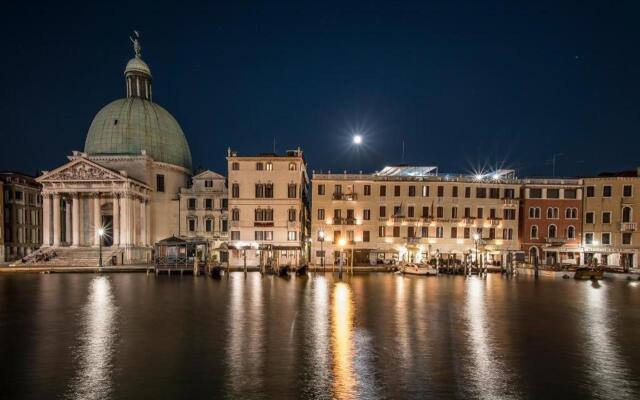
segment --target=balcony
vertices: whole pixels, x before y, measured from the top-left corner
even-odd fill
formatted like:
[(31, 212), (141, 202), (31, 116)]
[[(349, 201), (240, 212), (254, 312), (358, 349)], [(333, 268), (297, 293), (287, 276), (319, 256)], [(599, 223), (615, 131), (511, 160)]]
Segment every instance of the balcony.
[(566, 239), (561, 237), (545, 237), (545, 241), (547, 244), (554, 245), (563, 245), (566, 241)]
[(355, 218), (333, 218), (333, 224), (336, 225), (354, 225), (357, 223), (356, 222)]
[(475, 218), (473, 217), (466, 217), (462, 219), (462, 222), (466, 225), (473, 225), (475, 222)]
[(419, 244), (421, 238), (419, 237), (406, 237), (406, 240), (407, 244)]
[(635, 232), (637, 229), (637, 223), (631, 222), (623, 222), (620, 224), (620, 228), (621, 232)]
[(353, 201), (357, 200), (357, 194), (355, 193), (333, 193), (333, 197), (332, 195), (333, 200), (348, 201)]
[(500, 224), (501, 220), (501, 218), (494, 217), (490, 217), (489, 219), (488, 217), (489, 223), (490, 221), (491, 226), (498, 226)]
[(274, 226), (274, 222), (272, 221), (254, 221), (254, 227), (272, 227)]
[(390, 219), (387, 217), (380, 217), (379, 220), (379, 222), (386, 222)]
[(503, 206), (508, 207), (514, 207), (518, 206), (518, 199), (508, 198), (503, 198)]

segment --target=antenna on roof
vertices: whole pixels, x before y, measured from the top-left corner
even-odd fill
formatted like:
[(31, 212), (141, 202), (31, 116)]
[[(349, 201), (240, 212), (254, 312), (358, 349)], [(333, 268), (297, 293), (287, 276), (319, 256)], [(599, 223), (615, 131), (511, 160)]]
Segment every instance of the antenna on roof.
[(273, 153), (276, 154), (276, 139), (274, 135), (273, 140)]

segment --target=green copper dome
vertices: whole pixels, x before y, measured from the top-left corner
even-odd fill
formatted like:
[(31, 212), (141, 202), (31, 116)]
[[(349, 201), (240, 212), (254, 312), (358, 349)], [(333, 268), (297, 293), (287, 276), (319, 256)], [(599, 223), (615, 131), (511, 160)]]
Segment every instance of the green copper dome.
[(111, 102), (100, 110), (93, 120), (89, 129), (85, 144), (85, 153), (92, 155), (139, 155), (143, 150), (156, 161), (163, 162), (191, 169), (192, 163), (190, 150), (186, 139), (180, 126), (170, 113), (156, 103), (140, 97), (129, 97)]

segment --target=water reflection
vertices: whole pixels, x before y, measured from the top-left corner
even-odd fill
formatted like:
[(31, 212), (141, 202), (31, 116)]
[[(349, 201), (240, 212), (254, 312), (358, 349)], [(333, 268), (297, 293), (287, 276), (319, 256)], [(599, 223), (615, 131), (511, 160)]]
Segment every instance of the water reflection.
[(584, 312), (584, 331), (587, 335), (586, 354), (589, 359), (587, 366), (587, 371), (591, 381), (595, 383), (595, 393), (597, 397), (606, 397), (616, 392), (617, 398), (633, 398), (633, 389), (630, 385), (628, 374), (624, 361), (614, 340), (615, 334), (612, 328), (611, 314), (615, 312), (608, 307), (607, 301), (608, 287), (595, 282), (590, 287), (585, 285), (584, 290), (586, 298), (586, 306)]
[(333, 293), (332, 316), (332, 344), (334, 359), (334, 366), (333, 371), (334, 379), (333, 383), (335, 396), (340, 399), (346, 399), (355, 398), (355, 390), (356, 382), (353, 363), (354, 359), (353, 338), (353, 309), (352, 294), (350, 286), (345, 283), (341, 282), (334, 285)]
[[(500, 351), (496, 343), (489, 326), (490, 321), (487, 315), (486, 308), (488, 304), (486, 300), (486, 281), (479, 278), (472, 278), (467, 281), (465, 306), (470, 355), (472, 364), (467, 372), (470, 384), (475, 397), (491, 399), (501, 399), (508, 398), (507, 392), (509, 388), (505, 376), (507, 370), (500, 358)], [(463, 377), (463, 383), (467, 380)]]
[(75, 354), (79, 362), (76, 376), (73, 380), (67, 397), (77, 399), (104, 399), (109, 398), (113, 388), (112, 368), (114, 347), (117, 336), (117, 330), (115, 322), (117, 311), (114, 301), (111, 280), (105, 276), (98, 276), (91, 281), (90, 285), (88, 301), (82, 310), (82, 329), (80, 335), (80, 345)]
[(230, 310), (228, 331), (230, 341), (227, 352), (228, 360), (231, 392), (237, 396), (246, 392), (258, 393), (263, 384), (264, 345), (264, 331), (263, 327), (264, 317), (263, 313), (262, 282), (259, 275), (252, 274), (245, 278), (240, 274), (233, 274), (230, 279)]
[(312, 396), (321, 396), (331, 384), (331, 366), (329, 340), (329, 290), (327, 281), (324, 276), (317, 276), (309, 282), (313, 289), (312, 300), (312, 320), (311, 329), (308, 334), (311, 336), (312, 356), (311, 364), (313, 365), (311, 384), (313, 389)]

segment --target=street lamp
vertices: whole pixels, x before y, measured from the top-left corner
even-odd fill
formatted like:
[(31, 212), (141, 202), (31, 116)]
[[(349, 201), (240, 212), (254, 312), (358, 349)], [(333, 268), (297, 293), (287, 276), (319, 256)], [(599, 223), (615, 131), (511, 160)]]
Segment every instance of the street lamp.
[(478, 243), (480, 239), (480, 235), (478, 233), (474, 233), (473, 236), (473, 237), (475, 244), (475, 256), (476, 254), (475, 260), (476, 268), (478, 268)]
[(103, 229), (102, 227), (98, 229), (99, 241), (99, 267), (101, 270), (103, 266), (102, 255), (102, 247), (103, 237), (105, 233), (104, 227)]
[(346, 241), (344, 238), (340, 238), (338, 242), (339, 245), (341, 249), (340, 251), (340, 255), (339, 274), (339, 278), (342, 279), (343, 259), (343, 252)]
[(325, 240), (325, 234), (323, 230), (320, 230), (318, 234), (318, 241), (320, 242), (321, 250), (321, 266), (324, 274), (325, 271), (325, 267), (324, 258), (325, 257), (323, 248), (323, 244)]

